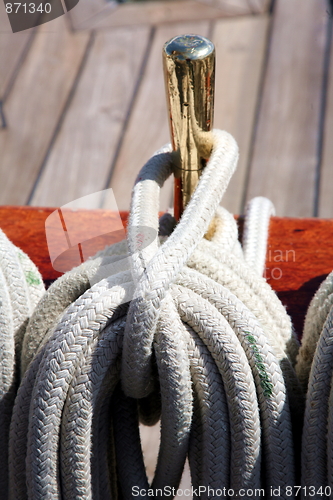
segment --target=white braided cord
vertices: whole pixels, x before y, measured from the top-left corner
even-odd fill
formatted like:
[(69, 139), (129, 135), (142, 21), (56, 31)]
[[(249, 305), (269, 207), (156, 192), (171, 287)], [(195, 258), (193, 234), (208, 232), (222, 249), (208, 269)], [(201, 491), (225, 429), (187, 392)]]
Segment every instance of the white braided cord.
[[(271, 488), (281, 487), (281, 498), (290, 498), (284, 487), (295, 484), (292, 424), (298, 420), (303, 398), (293, 367), (298, 347), (287, 312), (261, 275), (263, 267), (271, 205), (262, 200), (254, 201), (246, 222), (246, 256), (238, 242), (237, 226), (232, 216), (218, 205), (226, 189), (237, 162), (237, 145), (227, 132), (214, 131), (212, 154), (198, 186), (179, 223), (161, 245), (157, 237), (159, 189), (172, 171), (176, 156), (164, 150), (149, 160), (140, 173), (133, 191), (128, 233), (128, 249), (125, 242), (115, 245), (62, 277), (52, 285), (34, 312), (24, 337), (21, 363), (23, 378), (16, 397), (10, 431), (10, 500), (76, 500), (130, 498), (133, 486), (157, 490), (166, 486), (178, 488), (187, 453), (190, 461), (192, 485), (234, 488), (236, 498), (241, 498), (241, 489), (264, 488), (266, 497), (270, 497)], [(154, 479), (150, 487), (146, 476), (138, 429), (139, 414), (146, 421), (155, 421), (161, 415), (161, 444)], [(121, 270), (90, 287), (91, 280), (98, 275), (106, 261), (112, 267), (119, 259), (123, 261)], [(170, 215), (163, 220), (171, 232), (174, 226)], [(213, 233), (204, 237), (210, 226)]]
[(27, 325), (28, 320), (33, 310), (44, 293), (45, 289), (42, 278), (36, 267), (26, 254), (11, 243), (4, 233), (0, 229), (0, 447), (1, 451), (0, 458), (0, 490), (6, 499), (8, 492), (8, 450), (9, 430), (15, 396), (20, 377), (19, 362), (23, 338)]
[(321, 497), (320, 491), (325, 491), (325, 487), (331, 488), (329, 495), (333, 495), (333, 419), (332, 414), (333, 400), (333, 277), (333, 272), (328, 275), (319, 288), (312, 300), (308, 309), (305, 321), (301, 348), (297, 360), (296, 370), (304, 388), (307, 392), (303, 430), (302, 449), (302, 475), (303, 497), (304, 499), (306, 489), (312, 488), (313, 497), (317, 500)]

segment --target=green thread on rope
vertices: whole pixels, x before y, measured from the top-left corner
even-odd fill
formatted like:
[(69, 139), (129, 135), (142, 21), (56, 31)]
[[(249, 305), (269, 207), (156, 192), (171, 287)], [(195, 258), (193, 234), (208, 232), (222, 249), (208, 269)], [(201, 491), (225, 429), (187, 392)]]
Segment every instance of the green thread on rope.
[(269, 397), (272, 395), (273, 387), (272, 383), (270, 382), (264, 365), (263, 360), (260, 354), (256, 343), (256, 339), (252, 335), (248, 333), (246, 337), (252, 349), (256, 361), (255, 364), (259, 372), (260, 384), (264, 392), (264, 397)]
[(25, 277), (28, 284), (32, 286), (33, 285), (39, 285), (41, 284), (41, 280), (39, 278), (33, 271), (30, 270), (25, 272)]
[[(38, 275), (33, 272), (34, 271), (28, 270), (24, 270), (25, 278), (28, 285), (32, 286), (36, 286), (41, 284), (42, 282)], [(19, 259), (22, 261), (26, 261), (29, 260), (28, 256), (21, 251), (19, 250), (17, 254)]]

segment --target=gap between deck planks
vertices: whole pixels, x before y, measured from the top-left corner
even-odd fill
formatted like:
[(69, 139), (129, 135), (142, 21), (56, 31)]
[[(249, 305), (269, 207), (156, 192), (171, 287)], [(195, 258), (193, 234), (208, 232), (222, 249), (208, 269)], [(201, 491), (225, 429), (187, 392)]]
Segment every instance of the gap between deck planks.
[[(216, 93), (216, 100), (214, 126), (225, 129), (234, 134), (240, 146), (241, 154), (238, 169), (222, 204), (237, 214), (241, 207), (252, 128), (255, 112), (258, 84), (260, 77), (265, 47), (268, 16), (256, 17), (217, 21), (212, 34), (212, 39), (216, 45), (217, 54)], [(182, 32), (194, 32), (208, 36), (209, 23), (191, 25), (163, 26), (157, 30), (146, 70), (113, 172), (110, 185), (114, 191), (120, 210), (125, 210), (129, 208), (131, 188), (140, 168), (154, 151), (170, 140), (162, 67), (161, 53), (163, 44), (171, 37)], [(172, 181), (170, 178), (162, 190), (161, 199), (161, 210), (165, 210), (172, 205)]]
[(168, 0), (159, 0), (135, 3), (127, 3), (116, 6), (103, 0), (80, 0), (78, 6), (70, 12), (70, 16), (74, 29), (102, 29), (119, 26), (125, 26), (141, 24), (150, 25), (163, 23), (186, 22), (214, 19), (223, 17), (244, 15), (261, 14), (268, 11), (272, 0), (217, 0), (213, 1), (199, 0), (172, 1)]
[(242, 205), (244, 194), (256, 109), (266, 49), (268, 28), (270, 19), (265, 15), (216, 22), (212, 37), (216, 47), (216, 69), (215, 112), (214, 127), (226, 130), (234, 136), (239, 146), (239, 160), (238, 165), (224, 196), (221, 204), (233, 213), (239, 214), (244, 209)]
[(333, 178), (333, 47), (332, 26), (333, 22), (331, 17), (330, 21), (329, 32), (329, 37), (330, 47), (328, 47), (330, 54), (328, 72), (328, 80), (327, 97), (324, 102), (325, 106), (325, 118), (323, 132), (323, 142), (322, 161), (320, 175), (319, 198), (318, 217), (333, 217), (333, 198), (332, 194)]
[(304, 217), (313, 215), (314, 207), (318, 158), (318, 144), (320, 137), (320, 120), (323, 67), (326, 38), (326, 25), (328, 21), (327, 0), (276, 0), (273, 19), (273, 27), (266, 75), (255, 140), (247, 193), (248, 199), (258, 195), (268, 196), (273, 202), (278, 216), (295, 216)]
[(20, 33), (13, 33), (5, 10), (5, 4), (0, 1), (0, 101), (4, 100), (4, 99), (8, 93), (10, 84), (14, 74), (25, 51), (30, 39), (34, 34), (35, 30), (31, 29)]
[(89, 33), (71, 34), (66, 26), (64, 16), (55, 20), (40, 27), (34, 38), (32, 45), (15, 81), (13, 88), (5, 104), (4, 109), (7, 121), (7, 128), (0, 130), (0, 146), (1, 154), (0, 175), (1, 181), (0, 204), (25, 204), (39, 171), (55, 129), (67, 100), (82, 60), (89, 38)]

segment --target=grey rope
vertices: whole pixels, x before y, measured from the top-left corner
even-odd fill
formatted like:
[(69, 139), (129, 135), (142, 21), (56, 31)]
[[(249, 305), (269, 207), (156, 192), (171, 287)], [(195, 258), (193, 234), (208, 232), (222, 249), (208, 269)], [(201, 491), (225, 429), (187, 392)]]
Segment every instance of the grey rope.
[(20, 376), (19, 363), (22, 341), (30, 315), (45, 291), (42, 279), (36, 267), (25, 253), (10, 242), (4, 233), (0, 229), (0, 447), (1, 451), (0, 458), (0, 489), (5, 499), (8, 494), (8, 438), (14, 400)]
[(322, 283), (311, 302), (306, 315), (301, 349), (298, 356), (296, 368), (303, 387), (307, 391), (302, 443), (302, 473), (303, 499), (308, 490), (312, 495), (316, 500), (322, 497), (321, 492), (327, 496), (333, 496), (333, 423), (332, 419), (333, 397), (332, 385), (333, 365), (333, 345), (332, 341), (333, 325), (333, 272)]

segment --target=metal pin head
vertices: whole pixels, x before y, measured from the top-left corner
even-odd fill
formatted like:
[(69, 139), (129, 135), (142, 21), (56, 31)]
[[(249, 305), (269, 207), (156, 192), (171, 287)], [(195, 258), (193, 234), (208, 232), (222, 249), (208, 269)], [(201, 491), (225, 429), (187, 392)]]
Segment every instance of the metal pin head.
[(213, 43), (204, 37), (197, 35), (189, 34), (173, 38), (164, 45), (163, 54), (166, 89), (169, 113), (171, 135), (173, 146), (179, 157), (179, 167), (175, 172), (175, 217), (178, 219), (189, 200), (197, 184), (199, 177), (211, 150), (211, 139), (207, 132), (211, 130), (213, 119), (215, 64), (215, 49)]
[(167, 42), (164, 46), (165, 53), (169, 56), (181, 60), (194, 60), (203, 59), (210, 55), (214, 53), (215, 50), (214, 45), (211, 41), (204, 37), (197, 35), (182, 35), (174, 38)]

